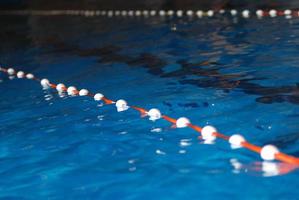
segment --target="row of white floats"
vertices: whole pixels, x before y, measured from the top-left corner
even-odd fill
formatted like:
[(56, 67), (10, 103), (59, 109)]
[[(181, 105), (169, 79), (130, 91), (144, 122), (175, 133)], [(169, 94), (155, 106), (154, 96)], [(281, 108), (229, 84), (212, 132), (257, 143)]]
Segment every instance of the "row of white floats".
[(223, 15), (226, 13), (230, 14), (231, 16), (235, 16), (240, 15), (245, 18), (249, 18), (251, 15), (255, 15), (260, 18), (266, 16), (274, 17), (283, 15), (290, 19), (294, 15), (299, 16), (299, 11), (292, 10), (288, 9), (284, 10), (275, 10), (277, 9), (263, 10), (259, 9), (254, 11), (247, 9), (241, 10), (239, 11), (235, 9), (227, 10), (222, 9), (218, 10), (160, 10), (25, 10), (5, 11), (1, 11), (7, 14), (35, 15), (72, 15), (91, 16), (89, 17), (96, 16), (106, 16), (110, 17), (115, 16), (146, 16), (144, 17), (153, 16), (172, 16), (183, 17), (184, 15), (189, 17), (196, 16), (200, 18), (205, 16), (209, 17), (213, 17), (217, 14)]
[[(71, 12), (73, 13), (82, 14), (88, 16), (111, 16), (109, 17), (116, 16), (169, 16), (173, 16), (182, 17), (185, 15), (190, 17), (195, 16), (199, 17), (200, 18), (205, 16), (209, 17), (213, 17), (214, 15), (218, 13), (222, 15), (226, 13), (228, 13), (232, 16), (236, 16), (240, 13), (241, 17), (248, 18), (252, 15), (256, 15), (258, 17), (262, 17), (266, 15), (267, 14), (271, 17), (275, 17), (279, 15), (278, 11), (274, 9), (272, 9), (268, 11), (261, 10), (251, 11), (247, 9), (241, 11), (235, 10), (237, 9), (227, 10), (222, 9), (218, 11), (210, 10), (205, 11), (201, 10), (194, 11), (192, 10), (175, 10), (177, 11), (171, 10), (158, 10), (160, 11), (153, 10), (147, 11), (149, 10), (128, 10), (130, 11), (125, 10), (121, 11), (117, 10), (109, 10), (95, 11), (89, 10), (81, 12), (75, 11)], [(291, 17), (292, 14), (296, 12), (298, 16), (299, 12), (297, 11), (293, 11), (289, 9), (287, 9), (283, 11), (283, 15)]]
[[(67, 92), (68, 95), (74, 96), (78, 95), (81, 96), (85, 96), (89, 94), (89, 91), (86, 89), (77, 90), (76, 87), (72, 86), (67, 87), (62, 83), (56, 84), (56, 89), (59, 93), (63, 92)], [(203, 127), (201, 131), (201, 135), (203, 140), (208, 144), (212, 144), (216, 139), (215, 133), (217, 133), (217, 129), (212, 126), (208, 125)], [(269, 161), (275, 160), (275, 155), (280, 152), (275, 146), (271, 145), (265, 145), (261, 150), (260, 155), (262, 159)], [(243, 135), (235, 134), (229, 137), (229, 142), (233, 149), (242, 147), (242, 143), (246, 141)], [(19, 78), (24, 78), (31, 79), (35, 78), (33, 74), (26, 74), (22, 71), (17, 72), (12, 68), (7, 69), (7, 73), (12, 76), (15, 75)], [(154, 121), (163, 117), (161, 113), (157, 108), (153, 108), (146, 112), (150, 120)], [(122, 112), (128, 110), (130, 107), (125, 100), (121, 99), (112, 103), (114, 103), (116, 107), (118, 112)], [(181, 117), (176, 120), (175, 128), (183, 128), (188, 127), (191, 123), (189, 119), (185, 117)], [(46, 89), (50, 88), (52, 83), (47, 79), (42, 79), (40, 82), (42, 86)], [(97, 93), (93, 96), (95, 101), (99, 101), (103, 99), (104, 95), (100, 93)]]

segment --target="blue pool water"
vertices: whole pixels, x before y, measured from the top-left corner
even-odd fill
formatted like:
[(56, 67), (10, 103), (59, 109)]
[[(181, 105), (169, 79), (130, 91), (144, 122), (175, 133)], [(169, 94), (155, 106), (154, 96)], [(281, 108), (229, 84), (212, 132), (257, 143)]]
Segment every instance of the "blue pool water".
[[(10, 66), (32, 73), (41, 78), (47, 78), (55, 83), (61, 82), (104, 94), (111, 99), (125, 98), (131, 105), (138, 105), (148, 109), (154, 107), (159, 108), (163, 113), (176, 118), (186, 116), (195, 124), (201, 126), (212, 124), (221, 132), (228, 134), (240, 133), (256, 145), (275, 144), (281, 151), (299, 157), (299, 79), (298, 44), (299, 20), (282, 18), (246, 19), (227, 17), (195, 20), (160, 18), (100, 18), (37, 16), (26, 17), (10, 16), (0, 19), (1, 29), (0, 61), (3, 66)], [(6, 75), (1, 74), (0, 123), (0, 198), (6, 199), (205, 199), (298, 199), (298, 169), (285, 174), (262, 171), (263, 164), (258, 155), (243, 149), (232, 150), (228, 144), (220, 140), (213, 145), (204, 144), (197, 139), (198, 133), (188, 129), (171, 129), (169, 123), (160, 120), (153, 123), (131, 109), (119, 114), (113, 105), (104, 106), (86, 97), (61, 97), (53, 90), (43, 90), (37, 82), (23, 79), (9, 80)]]

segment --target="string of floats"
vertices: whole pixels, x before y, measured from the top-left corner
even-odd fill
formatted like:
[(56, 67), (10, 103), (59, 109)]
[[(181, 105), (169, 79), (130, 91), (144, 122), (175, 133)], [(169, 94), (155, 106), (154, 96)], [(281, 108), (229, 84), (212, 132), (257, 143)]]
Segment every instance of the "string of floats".
[(18, 78), (24, 78), (37, 81), (41, 84), (43, 88), (48, 89), (56, 89), (60, 93), (66, 93), (71, 96), (85, 96), (92, 97), (96, 101), (103, 101), (106, 105), (110, 105), (114, 104), (118, 112), (123, 112), (131, 108), (132, 109), (138, 111), (143, 117), (148, 116), (150, 121), (155, 121), (160, 119), (165, 120), (171, 123), (173, 128), (190, 128), (199, 133), (198, 139), (202, 140), (206, 144), (211, 144), (215, 143), (216, 139), (221, 139), (228, 142), (231, 146), (232, 149), (245, 148), (260, 155), (261, 158), (266, 161), (270, 161), (277, 160), (285, 163), (292, 164), (299, 167), (299, 158), (280, 152), (276, 146), (269, 144), (262, 147), (253, 144), (248, 142), (243, 136), (239, 134), (235, 134), (230, 136), (218, 132), (216, 128), (210, 125), (202, 127), (196, 125), (191, 123), (189, 119), (185, 117), (181, 117), (177, 119), (168, 116), (161, 113), (158, 109), (154, 108), (147, 110), (143, 108), (137, 106), (129, 105), (125, 100), (121, 99), (115, 101), (108, 98), (101, 93), (93, 93), (85, 89), (80, 89), (80, 90), (73, 86), (66, 87), (63, 83), (55, 84), (51, 82), (46, 78), (40, 79), (36, 77), (30, 73), (26, 73), (22, 71), (17, 71), (12, 68), (8, 68), (8, 69), (0, 67), (0, 73), (1, 71), (11, 76), (15, 76)]
[(248, 10), (250, 9), (239, 10), (233, 9), (227, 10), (223, 9), (211, 10), (213, 9), (209, 10), (8, 10), (0, 11), (0, 14), (9, 15), (54, 15), (74, 15), (91, 17), (96, 16), (106, 16), (110, 17), (115, 16), (131, 16), (131, 17), (135, 16), (140, 17), (140, 16), (149, 17), (159, 16), (166, 17), (173, 17), (171, 16), (181, 17), (185, 16), (202, 18), (203, 17), (213, 17), (217, 15), (224, 16), (222, 15), (241, 16), (245, 18), (248, 18), (252, 16), (256, 16), (259, 18), (266, 17), (270, 17), (285, 16), (286, 18), (299, 17), (299, 10), (294, 10), (288, 9), (284, 10), (268, 9)]

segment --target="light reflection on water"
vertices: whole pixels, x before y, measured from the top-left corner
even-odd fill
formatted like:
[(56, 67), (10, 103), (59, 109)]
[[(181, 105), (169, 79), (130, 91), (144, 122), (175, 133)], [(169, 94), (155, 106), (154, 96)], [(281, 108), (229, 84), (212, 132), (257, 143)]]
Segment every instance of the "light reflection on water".
[(243, 172), (244, 173), (255, 174), (266, 177), (277, 176), (286, 174), (298, 169), (298, 166), (290, 164), (285, 163), (273, 162), (266, 161), (262, 162), (256, 162), (248, 164), (242, 164), (239, 160), (235, 159), (230, 159), (230, 162), (233, 168), (232, 172), (238, 174)]

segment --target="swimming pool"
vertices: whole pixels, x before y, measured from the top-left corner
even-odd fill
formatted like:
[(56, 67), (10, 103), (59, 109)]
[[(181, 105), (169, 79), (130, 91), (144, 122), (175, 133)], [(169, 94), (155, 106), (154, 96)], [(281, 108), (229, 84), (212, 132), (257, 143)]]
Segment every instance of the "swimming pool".
[[(274, 144), (282, 151), (298, 157), (298, 119), (299, 115), (298, 74), (298, 19), (272, 18), (259, 19), (255, 18), (246, 19), (237, 17), (218, 17), (198, 19), (182, 18), (143, 18), (59, 16), (10, 16), (0, 20), (3, 28), (0, 60), (3, 65), (33, 73), (41, 77), (97, 92), (101, 92), (114, 99), (124, 98), (129, 102), (146, 108), (157, 107), (164, 113), (177, 118), (184, 115), (197, 125), (213, 124), (222, 132), (230, 134), (241, 133), (249, 140), (258, 145)], [(38, 83), (17, 78), (10, 80), (1, 73), (0, 126), (0, 148), (1, 197), (16, 199), (59, 199), (63, 197), (69, 199), (181, 199), (192, 198), (215, 199), (221, 198), (270, 199), (297, 199), (298, 170), (279, 176), (274, 173), (267, 173), (262, 170), (263, 163), (258, 155), (242, 149), (232, 150), (226, 142), (218, 141), (213, 145), (208, 145), (197, 139), (198, 133), (188, 129), (172, 129), (169, 123), (162, 121), (151, 122), (130, 109), (125, 112), (118, 113), (114, 106), (105, 106), (85, 97), (60, 97), (54, 90), (42, 90)]]

